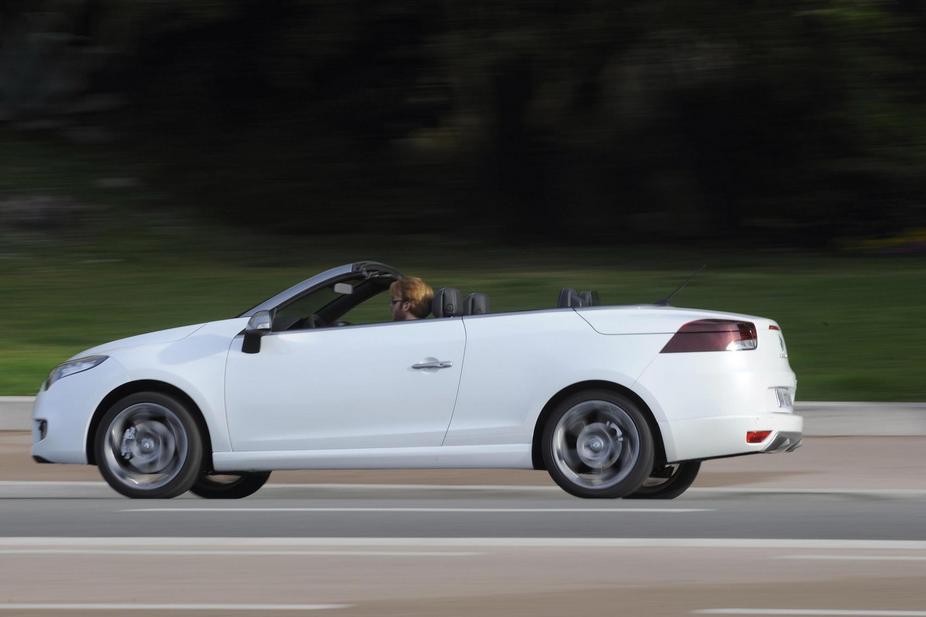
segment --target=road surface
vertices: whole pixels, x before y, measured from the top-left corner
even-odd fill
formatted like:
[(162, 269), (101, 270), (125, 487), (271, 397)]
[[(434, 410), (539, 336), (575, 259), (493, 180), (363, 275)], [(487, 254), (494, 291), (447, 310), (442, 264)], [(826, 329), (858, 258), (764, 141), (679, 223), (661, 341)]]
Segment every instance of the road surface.
[(543, 473), (486, 471), (284, 473), (250, 499), (222, 502), (186, 497), (168, 501), (131, 501), (108, 490), (92, 469), (23, 464), (23, 435), (0, 434), (0, 615), (178, 615), (463, 615), (869, 615), (881, 617), (926, 616), (926, 438), (810, 438), (797, 453), (707, 462), (694, 488), (676, 501), (591, 501), (575, 499), (558, 490)]

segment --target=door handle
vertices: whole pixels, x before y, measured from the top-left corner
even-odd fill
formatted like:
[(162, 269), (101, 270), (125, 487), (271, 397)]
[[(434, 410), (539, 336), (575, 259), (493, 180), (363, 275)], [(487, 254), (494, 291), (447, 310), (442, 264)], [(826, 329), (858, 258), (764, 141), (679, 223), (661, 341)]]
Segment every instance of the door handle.
[(448, 368), (452, 367), (452, 361), (442, 361), (434, 360), (436, 361), (431, 361), (413, 364), (411, 368), (416, 369), (439, 369)]

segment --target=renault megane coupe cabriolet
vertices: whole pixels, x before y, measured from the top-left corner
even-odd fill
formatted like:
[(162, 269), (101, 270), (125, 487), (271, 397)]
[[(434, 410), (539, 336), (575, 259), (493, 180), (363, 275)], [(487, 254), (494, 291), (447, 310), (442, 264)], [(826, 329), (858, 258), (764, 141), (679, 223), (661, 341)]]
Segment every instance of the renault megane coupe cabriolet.
[(129, 497), (168, 498), (190, 491), (211, 498), (245, 497), (260, 488), (274, 469), (460, 468), (544, 468), (565, 491), (584, 498), (674, 498), (691, 485), (703, 459), (793, 450), (800, 444), (803, 421), (792, 409), (796, 385), (779, 324), (767, 318), (659, 305), (598, 306), (597, 294), (563, 289), (553, 309), (491, 313), (486, 295), (438, 288), (428, 319), (352, 325), (350, 311), (381, 296), (401, 274), (385, 264), (366, 261), (333, 268), (291, 287), (234, 318), (144, 334), (91, 348), (53, 369), (35, 401), (32, 454), (39, 463), (94, 464), (113, 489)]

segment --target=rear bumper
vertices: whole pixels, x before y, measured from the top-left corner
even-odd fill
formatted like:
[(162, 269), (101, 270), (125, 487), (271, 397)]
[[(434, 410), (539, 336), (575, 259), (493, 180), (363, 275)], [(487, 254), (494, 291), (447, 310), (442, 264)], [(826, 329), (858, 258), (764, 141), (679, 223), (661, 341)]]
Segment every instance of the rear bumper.
[(802, 433), (788, 432), (780, 432), (773, 442), (763, 452), (767, 453), (792, 452), (802, 445)]
[[(772, 346), (767, 338), (760, 341), (758, 349), (749, 351), (660, 354), (641, 375), (634, 386), (654, 412), (659, 423), (668, 462), (699, 460), (765, 452), (786, 451), (799, 442), (803, 431), (803, 418), (793, 413), (793, 402), (796, 392), (796, 378), (776, 341)], [(768, 437), (759, 444), (746, 443), (746, 432), (769, 431)]]
[[(670, 432), (672, 447), (666, 447), (667, 463), (688, 460), (698, 460), (759, 453), (790, 452), (800, 446), (803, 430), (803, 417), (792, 413), (775, 413), (771, 414), (708, 417), (674, 422), (663, 429), (663, 434)], [(746, 433), (753, 431), (771, 431), (768, 437), (760, 443), (752, 444), (746, 442)]]

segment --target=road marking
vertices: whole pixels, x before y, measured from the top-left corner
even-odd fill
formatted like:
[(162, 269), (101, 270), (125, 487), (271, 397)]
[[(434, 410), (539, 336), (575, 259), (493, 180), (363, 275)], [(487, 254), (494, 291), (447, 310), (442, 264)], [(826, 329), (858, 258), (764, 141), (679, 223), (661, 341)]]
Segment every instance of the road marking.
[(776, 557), (776, 559), (789, 560), (819, 560), (824, 561), (828, 560), (841, 561), (926, 561), (926, 556), (894, 555), (862, 555), (850, 554), (848, 555), (789, 555)]
[(450, 547), (468, 550), (485, 547), (542, 548), (601, 548), (734, 549), (880, 550), (926, 550), (926, 541), (876, 540), (761, 539), (757, 538), (628, 538), (510, 537), (278, 537), (60, 537), (0, 537), (0, 548), (42, 547), (54, 548), (69, 547), (157, 547), (161, 548), (176, 547), (184, 549), (223, 547), (243, 549), (254, 547), (262, 548), (375, 547)]
[(79, 480), (0, 480), (0, 487), (5, 486), (107, 486), (106, 482)]
[(704, 609), (691, 611), (696, 614), (731, 615), (777, 615), (800, 616), (869, 617), (926, 617), (926, 610), (906, 610), (854, 609), (761, 609), (739, 608), (721, 608), (717, 609)]
[(65, 486), (105, 487), (108, 486), (105, 482), (97, 481), (31, 481), (9, 480), (0, 481), (0, 487), (20, 487), (27, 486), (42, 487)]
[(183, 549), (174, 550), (152, 549), (105, 549), (83, 548), (67, 549), (47, 548), (24, 548), (22, 549), (0, 549), (0, 556), (7, 555), (128, 555), (163, 556), (320, 556), (357, 557), (455, 557), (478, 556), (484, 554), (477, 552), (423, 551), (381, 551), (297, 550), (261, 550)]
[(688, 508), (665, 509), (661, 508), (458, 508), (436, 507), (268, 507), (264, 508), (248, 507), (243, 508), (225, 507), (174, 507), (170, 508), (139, 508), (123, 509), (119, 512), (144, 513), (148, 512), (169, 513), (187, 513), (192, 512), (215, 513), (274, 513), (297, 512), (340, 513), (384, 513), (392, 512), (415, 513), (610, 513), (682, 513), (713, 512), (713, 509)]
[(782, 494), (813, 495), (821, 494), (826, 495), (870, 495), (893, 496), (905, 496), (916, 497), (926, 495), (926, 489), (895, 489), (873, 488), (869, 489), (849, 488), (794, 488), (782, 487), (778, 488), (772, 487), (748, 487), (729, 486), (725, 487), (706, 487), (690, 488), (686, 493), (704, 494), (708, 493), (735, 494), (739, 493), (752, 494)]
[[(496, 491), (516, 493), (529, 492), (540, 492), (563, 493), (558, 486), (538, 485), (490, 485), (405, 484), (352, 483), (278, 483), (265, 485), (261, 492), (294, 489), (347, 491), (353, 490), (366, 491), (372, 490), (395, 491)], [(735, 485), (722, 487), (692, 487), (685, 494), (800, 494), (906, 496), (913, 497), (926, 496), (926, 489), (837, 488), (748, 487)], [(0, 488), (20, 489), (29, 488), (76, 488), (80, 487), (109, 488), (104, 481), (33, 481), (5, 480), (0, 482)], [(111, 497), (123, 498), (113, 491)]]
[(305, 611), (328, 610), (346, 608), (353, 606), (348, 604), (195, 604), (123, 603), (0, 603), (0, 611), (13, 610), (82, 611), (110, 610), (129, 611), (149, 610), (154, 611), (194, 611), (198, 610), (221, 611)]
[[(488, 484), (484, 485), (462, 484), (404, 484), (382, 483), (267, 483), (261, 490), (268, 490), (293, 488), (308, 489), (363, 490), (379, 489), (388, 490), (443, 490), (454, 491), (500, 490), (516, 492), (533, 492), (538, 491), (563, 492), (558, 486), (546, 485), (498, 485)], [(86, 487), (109, 488), (109, 485), (102, 481), (88, 481), (0, 480), (0, 488), (9, 487), (13, 488), (24, 487)]]

